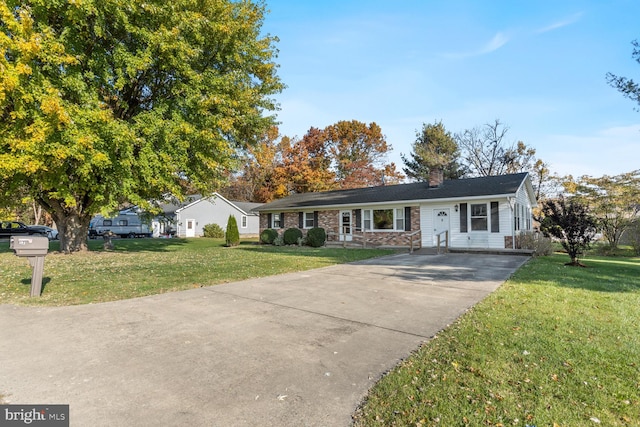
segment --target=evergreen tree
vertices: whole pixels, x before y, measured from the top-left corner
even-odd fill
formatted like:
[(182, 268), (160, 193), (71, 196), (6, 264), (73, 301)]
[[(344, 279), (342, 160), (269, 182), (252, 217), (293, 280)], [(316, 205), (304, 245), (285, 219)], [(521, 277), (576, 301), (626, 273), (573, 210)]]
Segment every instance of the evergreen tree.
[(240, 241), (240, 237), (237, 222), (235, 216), (230, 215), (228, 219), (225, 235), (226, 246), (235, 246), (239, 245)]
[(445, 179), (457, 179), (464, 175), (464, 170), (458, 162), (459, 156), (460, 155), (457, 144), (451, 133), (447, 131), (441, 121), (430, 124), (423, 124), (421, 131), (416, 131), (416, 140), (412, 146), (412, 151), (408, 159), (404, 154), (400, 154), (405, 166), (403, 170), (409, 178), (418, 181), (428, 181), (431, 169), (439, 169), (443, 171)]

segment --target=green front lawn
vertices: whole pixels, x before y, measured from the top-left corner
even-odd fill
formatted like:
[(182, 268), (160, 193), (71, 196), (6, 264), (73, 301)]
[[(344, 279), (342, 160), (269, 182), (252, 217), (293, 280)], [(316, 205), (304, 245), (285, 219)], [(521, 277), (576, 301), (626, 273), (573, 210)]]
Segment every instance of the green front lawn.
[(367, 400), (355, 416), (357, 426), (614, 426), (640, 426), (640, 258), (614, 258), (592, 257), (582, 260), (589, 268), (566, 267), (566, 253), (534, 259), (524, 266), (504, 285), (383, 378), (370, 392)]
[(58, 242), (51, 242), (50, 252), (45, 259), (42, 297), (30, 298), (29, 293), (32, 270), (26, 258), (17, 257), (10, 251), (8, 242), (0, 242), (0, 304), (41, 305), (71, 305), (112, 301), (223, 283), (251, 278), (304, 270), (364, 259), (394, 253), (389, 250), (262, 246), (252, 242), (245, 242), (238, 247), (230, 248), (224, 247), (224, 239), (122, 239), (114, 240), (116, 251), (102, 251), (102, 240), (89, 241), (92, 252), (64, 255), (56, 253)]

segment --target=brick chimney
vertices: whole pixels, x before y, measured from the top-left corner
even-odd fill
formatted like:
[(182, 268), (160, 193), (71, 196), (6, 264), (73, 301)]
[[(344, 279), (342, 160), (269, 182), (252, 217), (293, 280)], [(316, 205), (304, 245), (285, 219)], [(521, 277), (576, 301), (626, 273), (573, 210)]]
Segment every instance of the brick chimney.
[(429, 187), (431, 188), (435, 188), (440, 187), (443, 183), (444, 179), (444, 175), (443, 170), (438, 168), (435, 168), (430, 170), (429, 177)]

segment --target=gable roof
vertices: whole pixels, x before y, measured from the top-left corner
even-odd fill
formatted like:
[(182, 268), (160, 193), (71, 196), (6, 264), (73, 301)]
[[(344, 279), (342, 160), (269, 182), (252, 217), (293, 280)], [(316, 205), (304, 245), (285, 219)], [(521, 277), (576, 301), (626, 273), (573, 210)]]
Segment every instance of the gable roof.
[(327, 207), (332, 206), (383, 203), (409, 201), (413, 202), (443, 199), (451, 199), (490, 196), (502, 196), (515, 195), (525, 181), (529, 181), (527, 187), (531, 186), (528, 173), (523, 173), (453, 180), (445, 180), (439, 187), (429, 187), (428, 182), (423, 182), (385, 186), (340, 190), (324, 192), (296, 194), (265, 204), (255, 210), (260, 211), (275, 211), (283, 209)]
[(241, 202), (228, 200), (219, 194), (214, 192), (211, 196), (205, 197), (199, 194), (196, 194), (187, 196), (183, 202), (179, 202), (175, 199), (172, 199), (164, 203), (159, 203), (159, 206), (165, 215), (172, 215), (204, 200), (213, 199), (219, 199), (231, 205), (242, 212), (248, 215), (255, 215), (254, 209), (262, 205), (261, 203)]
[(191, 203), (185, 205), (176, 210), (176, 213), (204, 201), (208, 201), (212, 203), (216, 200), (220, 200), (235, 209), (246, 215), (257, 215), (257, 213), (252, 210), (261, 205), (260, 203), (243, 202), (233, 201), (227, 199), (223, 196), (216, 192), (211, 195), (206, 197), (199, 196), (199, 198)]

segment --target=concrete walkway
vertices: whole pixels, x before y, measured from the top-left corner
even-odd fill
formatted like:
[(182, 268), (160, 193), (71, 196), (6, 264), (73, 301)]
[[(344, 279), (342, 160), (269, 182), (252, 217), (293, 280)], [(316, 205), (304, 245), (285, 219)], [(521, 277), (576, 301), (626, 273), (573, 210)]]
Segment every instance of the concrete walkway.
[(349, 426), (354, 410), (379, 377), (500, 285), (529, 258), (521, 256), (452, 254), (431, 256), (401, 254), (350, 264), (117, 302), (67, 307), (17, 307), (0, 304), (0, 393), (6, 403), (41, 404), (70, 404), (70, 426)]

